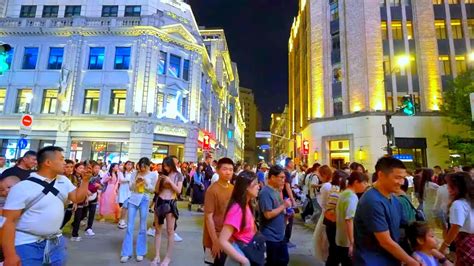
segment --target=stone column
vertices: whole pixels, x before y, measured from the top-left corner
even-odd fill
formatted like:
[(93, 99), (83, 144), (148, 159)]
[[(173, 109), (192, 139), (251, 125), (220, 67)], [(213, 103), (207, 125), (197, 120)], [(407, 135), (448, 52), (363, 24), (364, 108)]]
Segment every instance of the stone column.
[(413, 24), (415, 39), (419, 82), (420, 88), (421, 111), (438, 111), (441, 98), (441, 82), (439, 72), (439, 58), (436, 35), (434, 23), (434, 13), (431, 0), (418, 0), (412, 1), (413, 9)]
[(131, 127), (129, 145), (129, 160), (137, 162), (141, 157), (151, 157), (153, 145), (154, 129), (154, 125), (152, 122), (145, 120), (137, 120), (132, 122)]
[(64, 149), (64, 157), (69, 158), (71, 146), (71, 142), (70, 131), (69, 132), (70, 126), (70, 120), (61, 120), (58, 125), (58, 129), (56, 134), (56, 138), (55, 145)]
[(197, 127), (193, 127), (188, 130), (188, 135), (185, 141), (184, 148), (184, 161), (186, 161), (197, 162), (197, 158), (198, 140), (198, 131)]

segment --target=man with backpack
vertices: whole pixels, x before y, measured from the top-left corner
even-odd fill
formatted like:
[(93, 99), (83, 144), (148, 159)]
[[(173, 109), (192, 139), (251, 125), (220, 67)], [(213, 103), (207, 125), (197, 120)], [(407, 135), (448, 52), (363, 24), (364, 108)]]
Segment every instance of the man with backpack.
[(3, 227), (3, 249), (5, 256), (5, 265), (40, 265), (45, 264), (66, 265), (66, 252), (64, 240), (60, 229), (64, 214), (64, 204), (68, 201), (75, 203), (81, 203), (86, 199), (88, 192), (88, 181), (92, 174), (91, 166), (87, 166), (81, 186), (76, 189), (69, 179), (61, 175), (64, 170), (65, 161), (62, 147), (47, 146), (37, 153), (38, 171), (31, 174), (29, 178), (12, 187), (5, 204), (4, 211), (5, 223)]

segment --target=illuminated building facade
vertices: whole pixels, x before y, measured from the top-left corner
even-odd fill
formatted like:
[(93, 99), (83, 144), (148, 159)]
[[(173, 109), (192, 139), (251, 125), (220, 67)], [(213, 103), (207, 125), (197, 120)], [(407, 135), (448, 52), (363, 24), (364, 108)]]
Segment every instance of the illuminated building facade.
[[(237, 67), (230, 62), (228, 51), (225, 71), (212, 61), (190, 6), (181, 0), (137, 0), (133, 1), (55, 0), (21, 1), (8, 1), (5, 14), (0, 20), (0, 33), (2, 41), (10, 44), (14, 48), (10, 53), (10, 70), (0, 77), (0, 135), (1, 153), (11, 157), (17, 150), (19, 122), (21, 115), (28, 112), (34, 116), (33, 128), (28, 134), (29, 144), (27, 148), (37, 149), (50, 144), (63, 147), (69, 159), (96, 159), (113, 162), (131, 160), (137, 161), (141, 156), (147, 156), (158, 162), (168, 155), (175, 155), (184, 161), (197, 161), (202, 153), (202, 136), (208, 134), (212, 139), (211, 153), (226, 154), (231, 143), (233, 151), (243, 146), (242, 130), (242, 119), (239, 113)], [(222, 107), (230, 105), (231, 101), (235, 108), (223, 112)], [(227, 76), (224, 82), (218, 79), (223, 75)], [(232, 116), (232, 123), (225, 123)]]
[(270, 133), (271, 131), (271, 159), (272, 163), (277, 163), (283, 160), (287, 157), (292, 157), (290, 146), (294, 145), (294, 139), (288, 138), (289, 121), (288, 112), (288, 105), (285, 105), (284, 111), (281, 113), (273, 113), (271, 116)]
[[(471, 41), (474, 37), (474, 1), (470, 0), (345, 0), (301, 0), (299, 12), (293, 24), (289, 41), (289, 114), (291, 127), (288, 137), (295, 136), (297, 145), (293, 152), (299, 155), (302, 140), (310, 140), (310, 161), (320, 161), (337, 167), (353, 161), (359, 161), (370, 167), (385, 153), (386, 140), (381, 128), (385, 121), (385, 111), (392, 112), (401, 106), (403, 95), (414, 95), (417, 114), (413, 118), (395, 114), (392, 119), (396, 136), (394, 154), (404, 159), (411, 168), (426, 166), (443, 165), (450, 159), (447, 141), (442, 135), (458, 131), (447, 120), (439, 115), (442, 92), (449, 80), (466, 70), (471, 49)], [(406, 58), (406, 64), (399, 63)]]
[(259, 150), (257, 147), (258, 145), (256, 141), (256, 133), (258, 129), (258, 111), (257, 106), (255, 102), (255, 98), (252, 90), (248, 88), (240, 87), (240, 101), (243, 108), (243, 116), (245, 124), (246, 125), (244, 134), (245, 144), (244, 161), (250, 164), (254, 164), (258, 163), (258, 154)]

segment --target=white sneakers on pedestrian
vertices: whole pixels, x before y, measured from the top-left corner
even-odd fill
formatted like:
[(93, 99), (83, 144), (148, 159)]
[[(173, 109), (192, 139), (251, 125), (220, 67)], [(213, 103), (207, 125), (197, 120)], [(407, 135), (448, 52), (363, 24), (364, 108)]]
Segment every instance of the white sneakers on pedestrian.
[(154, 237), (156, 232), (155, 228), (149, 228), (147, 231), (147, 235), (149, 236), (153, 236)]
[(86, 230), (85, 233), (86, 236), (95, 236), (95, 234), (91, 228), (90, 228)]
[(137, 262), (139, 262), (143, 261), (144, 257), (142, 256), (137, 256), (136, 258)]
[(121, 263), (125, 263), (129, 261), (128, 260), (131, 258), (127, 256), (122, 256), (120, 260)]
[(124, 220), (120, 220), (118, 224), (118, 228), (120, 229), (124, 229), (127, 228), (127, 225), (125, 221)]
[(182, 242), (183, 241), (183, 237), (182, 239), (175, 231), (174, 236), (174, 241), (177, 242)]
[(83, 239), (80, 237), (71, 237), (70, 241), (75, 242), (79, 242)]

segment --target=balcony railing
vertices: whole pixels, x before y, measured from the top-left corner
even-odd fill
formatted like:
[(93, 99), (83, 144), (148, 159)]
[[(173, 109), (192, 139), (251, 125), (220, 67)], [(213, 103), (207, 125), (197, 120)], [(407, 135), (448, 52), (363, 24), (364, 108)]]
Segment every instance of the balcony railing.
[(122, 27), (145, 26), (151, 26), (160, 27), (163, 23), (159, 15), (151, 15), (153, 16), (131, 17), (116, 17), (112, 18), (92, 17), (55, 18), (0, 18), (0, 28), (53, 28), (76, 27)]

